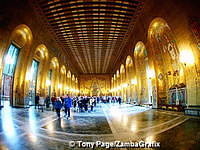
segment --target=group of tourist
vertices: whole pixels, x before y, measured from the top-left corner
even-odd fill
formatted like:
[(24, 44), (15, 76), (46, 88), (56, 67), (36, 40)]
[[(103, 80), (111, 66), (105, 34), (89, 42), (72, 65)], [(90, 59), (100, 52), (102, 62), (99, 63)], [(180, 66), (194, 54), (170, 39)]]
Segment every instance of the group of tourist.
[(42, 110), (42, 113), (46, 105), (46, 108), (50, 108), (50, 103), (52, 106), (52, 111), (56, 111), (58, 118), (60, 118), (60, 113), (63, 107), (66, 115), (63, 117), (67, 117), (67, 119), (71, 119), (70, 116), (70, 110), (73, 106), (73, 111), (76, 112), (93, 112), (94, 108), (95, 106), (96, 108), (97, 103), (117, 103), (121, 104), (122, 100), (121, 97), (117, 97), (113, 96), (114, 97), (108, 96), (91, 96), (93, 97), (87, 96), (76, 96), (71, 98), (68, 94), (64, 96), (58, 97), (57, 98), (55, 93), (51, 98), (48, 96), (45, 98), (41, 97), (38, 93), (35, 97), (35, 109), (38, 108), (38, 110)]
[(43, 111), (45, 106), (47, 107), (45, 108), (50, 108), (50, 104), (52, 104), (52, 108), (53, 112), (55, 110), (57, 114), (57, 115), (60, 119), (60, 112), (63, 107), (64, 107), (65, 115), (66, 117), (67, 115), (67, 119), (71, 119), (70, 116), (70, 109), (72, 106), (72, 100), (69, 95), (67, 95), (60, 97), (56, 97), (55, 93), (51, 98), (48, 95), (44, 100), (44, 98), (39, 95), (41, 94), (37, 94), (35, 97), (35, 109), (38, 108), (38, 110), (42, 110), (43, 113)]

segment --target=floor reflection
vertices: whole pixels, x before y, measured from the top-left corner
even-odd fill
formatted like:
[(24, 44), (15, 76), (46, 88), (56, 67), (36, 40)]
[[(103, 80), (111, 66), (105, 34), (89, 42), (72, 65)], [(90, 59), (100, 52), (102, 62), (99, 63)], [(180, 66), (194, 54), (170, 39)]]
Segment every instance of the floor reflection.
[[(1, 138), (5, 141), (1, 141), (9, 144), (6, 146), (4, 145), (2, 149), (8, 149), (7, 147), (8, 145), (12, 147), (16, 147), (17, 149), (18, 145), (17, 145), (19, 141), (17, 133), (17, 128), (14, 122), (13, 113), (12, 114), (12, 109), (9, 105), (9, 102), (4, 102), (4, 107), (1, 111), (0, 109), (1, 115), (0, 113), (1, 117), (1, 122), (0, 122), (2, 125), (2, 135), (0, 135), (0, 139)], [(0, 148), (1, 150), (1, 145)]]
[(11, 140), (16, 137), (16, 130), (15, 125), (13, 119), (12, 112), (12, 108), (8, 106), (6, 106), (5, 108), (4, 106), (4, 110), (3, 108), (1, 112), (2, 128), (3, 132), (9, 140)]
[(30, 128), (29, 128), (31, 133), (36, 133), (37, 129), (37, 119), (35, 114), (33, 110), (34, 109), (31, 109), (27, 112), (29, 112), (29, 124)]

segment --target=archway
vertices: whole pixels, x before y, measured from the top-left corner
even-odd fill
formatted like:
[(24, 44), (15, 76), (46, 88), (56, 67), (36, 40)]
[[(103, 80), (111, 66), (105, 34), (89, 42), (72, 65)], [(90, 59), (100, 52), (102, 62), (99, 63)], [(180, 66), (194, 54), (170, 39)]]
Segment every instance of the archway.
[(70, 95), (71, 83), (71, 75), (72, 77), (71, 72), (72, 71), (68, 70), (67, 75), (67, 86), (68, 92)]
[(75, 89), (77, 94), (79, 94), (79, 93), (78, 80), (76, 76), (75, 81)]
[(121, 88), (120, 84), (121, 84), (120, 78), (120, 74), (118, 69), (116, 72), (116, 92), (117, 90), (116, 94), (117, 96), (121, 96), (121, 91), (120, 93)]
[(32, 40), (32, 33), (29, 27), (23, 24), (18, 26), (13, 30), (13, 31), (10, 38), (9, 43), (7, 50), (5, 50), (3, 57), (3, 63), (1, 80), (0, 101), (0, 106), (2, 102), (3, 101), (7, 101), (11, 106), (22, 105), (24, 104), (24, 101), (20, 101), (23, 99), (24, 93), (24, 88), (25, 68), (22, 72), (21, 68), (25, 67), (24, 61), (28, 59), (24, 56), (29, 54), (29, 48), (31, 44)]
[(50, 65), (49, 72), (48, 70), (47, 80), (46, 80), (49, 90), (49, 94), (52, 95), (57, 95), (58, 97), (59, 82), (59, 63), (57, 58), (55, 57), (54, 56), (51, 60)]
[[(180, 64), (179, 61), (179, 50), (178, 50), (174, 36), (170, 28), (164, 19), (160, 18), (155, 18), (151, 23), (149, 27), (148, 35), (148, 39), (150, 43), (151, 49), (153, 51), (154, 57), (154, 65), (155, 65), (157, 81), (158, 101), (159, 106), (161, 106), (167, 104), (178, 104), (185, 105), (186, 98), (185, 86), (186, 84), (184, 80), (184, 76), (183, 72), (181, 75), (181, 73), (183, 69)], [(178, 89), (178, 94), (177, 92)]]
[(123, 64), (120, 66), (120, 82), (121, 90), (120, 90), (121, 92), (120, 97), (121, 95), (124, 102), (125, 102), (127, 98), (126, 97), (126, 90), (127, 86), (126, 79), (125, 68)]
[(63, 64), (60, 70), (60, 76), (59, 74), (60, 78), (59, 85), (58, 86), (59, 90), (59, 94), (62, 95), (64, 95), (66, 91), (65, 92), (66, 88), (65, 89), (66, 85), (66, 76), (67, 78), (66, 73), (66, 68)]
[(45, 71), (45, 66), (47, 62), (48, 56), (48, 51), (45, 45), (41, 44), (36, 47), (36, 49), (33, 58), (31, 58), (29, 68), (27, 69), (26, 76), (28, 95), (30, 98), (29, 105), (34, 105), (35, 100), (36, 92), (39, 93), (44, 96), (45, 92), (45, 87), (44, 85), (46, 72)]
[(148, 60), (148, 56), (147, 51), (143, 42), (138, 42), (135, 47), (134, 54), (135, 61), (136, 73), (137, 81), (138, 101), (136, 101), (140, 104), (152, 104), (153, 99), (152, 94), (152, 85), (151, 80), (153, 72), (150, 69)]
[(75, 77), (73, 73), (71, 80), (71, 88), (72, 96), (75, 96)]
[(130, 103), (131, 103), (131, 102), (133, 99), (133, 90), (134, 92), (133, 87), (131, 81), (133, 80), (134, 74), (133, 61), (131, 56), (129, 56), (131, 55), (127, 56), (126, 61), (126, 80), (128, 84), (127, 91), (127, 102)]
[(111, 90), (110, 91), (113, 97), (114, 93), (113, 94), (114, 90), (113, 92), (114, 86), (114, 80), (112, 76), (111, 79)]

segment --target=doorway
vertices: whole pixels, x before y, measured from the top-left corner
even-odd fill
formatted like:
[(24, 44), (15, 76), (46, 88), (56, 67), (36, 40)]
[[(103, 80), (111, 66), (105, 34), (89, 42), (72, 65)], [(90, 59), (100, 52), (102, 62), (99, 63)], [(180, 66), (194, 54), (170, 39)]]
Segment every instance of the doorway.
[(16, 67), (18, 60), (19, 50), (20, 50), (16, 45), (12, 44), (9, 47), (7, 52), (5, 56), (4, 54), (4, 64), (2, 78), (2, 83), (1, 81), (2, 86), (0, 95), (0, 105), (9, 105), (13, 106), (13, 90), (14, 76)]
[(48, 92), (47, 93), (50, 98), (51, 96), (51, 85), (52, 73), (52, 69), (50, 69), (48, 73), (48, 81), (47, 79), (48, 83), (47, 82), (48, 86)]
[(30, 78), (29, 90), (30, 98), (29, 105), (32, 106), (30, 105), (35, 105), (35, 99), (37, 88), (37, 78), (38, 72), (39, 62), (33, 59), (31, 67)]

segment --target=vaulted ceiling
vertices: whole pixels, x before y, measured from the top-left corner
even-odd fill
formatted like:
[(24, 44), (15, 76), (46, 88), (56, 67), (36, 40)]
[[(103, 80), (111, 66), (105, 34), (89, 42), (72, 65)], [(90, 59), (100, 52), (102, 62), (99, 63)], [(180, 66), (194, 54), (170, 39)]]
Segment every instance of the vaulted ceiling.
[(133, 27), (137, 17), (143, 5), (144, 0), (37, 0), (37, 4), (42, 12), (41, 14), (46, 18), (48, 24), (52, 29), (60, 43), (64, 46), (65, 50), (68, 55), (70, 62), (77, 68), (77, 72), (82, 74), (85, 73), (112, 73), (113, 69), (113, 63), (119, 61), (119, 55), (122, 54), (123, 46), (124, 43), (127, 39), (128, 35)]

